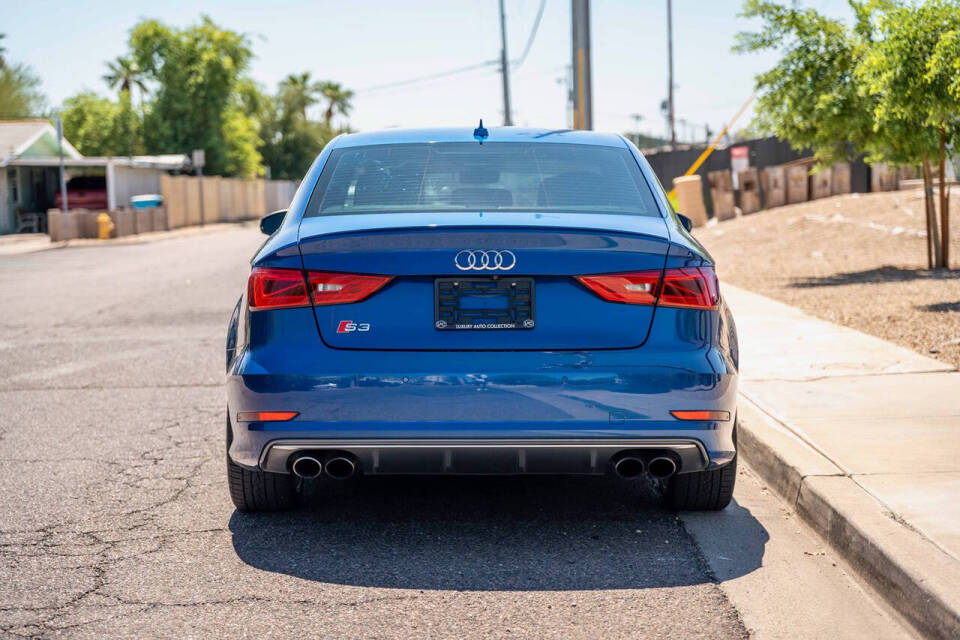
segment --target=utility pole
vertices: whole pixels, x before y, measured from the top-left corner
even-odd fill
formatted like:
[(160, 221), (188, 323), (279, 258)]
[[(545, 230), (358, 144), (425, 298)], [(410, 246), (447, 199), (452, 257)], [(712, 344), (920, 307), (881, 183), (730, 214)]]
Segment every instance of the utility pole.
[(673, 59), (672, 20), (672, 0), (667, 0), (667, 21), (668, 43), (668, 116), (670, 132), (670, 142), (672, 148), (676, 146), (674, 98)]
[(504, 126), (510, 126), (513, 124), (512, 120), (510, 100), (509, 71), (508, 63), (507, 42), (506, 25), (504, 4), (504, 0), (499, 0), (501, 36), (502, 45), (501, 50), (501, 71), (503, 87), (504, 119)]
[(63, 153), (63, 129), (61, 116), (55, 116), (56, 131), (58, 144), (59, 165), (61, 200), (61, 209), (63, 216), (63, 236), (65, 241), (69, 241), (70, 237), (69, 212), (68, 197), (66, 184), (64, 154)]
[(572, 0), (572, 29), (574, 112), (574, 129), (592, 129), (592, 83), (590, 47), (589, 0)]

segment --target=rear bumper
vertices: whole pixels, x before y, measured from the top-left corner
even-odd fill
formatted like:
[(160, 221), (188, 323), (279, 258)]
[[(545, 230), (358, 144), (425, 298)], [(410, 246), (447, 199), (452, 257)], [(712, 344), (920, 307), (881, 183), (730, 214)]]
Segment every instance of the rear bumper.
[[(233, 432), (230, 456), (240, 466), (285, 472), (292, 448), (347, 451), (359, 460), (365, 473), (604, 473), (611, 454), (630, 449), (666, 449), (681, 457), (680, 473), (728, 464), (734, 455), (733, 421), (680, 421), (671, 416), (671, 410), (723, 410), (736, 415), (737, 361), (732, 321), (724, 321), (725, 313), (660, 309), (649, 339), (642, 348), (615, 350), (466, 352), (369, 351), (330, 349), (319, 340), (311, 309), (292, 309), (264, 316), (230, 364), (227, 379), (228, 404)], [(237, 413), (249, 411), (297, 411), (300, 415), (288, 422), (236, 422)]]
[(277, 473), (290, 473), (290, 459), (305, 451), (333, 451), (350, 454), (366, 475), (415, 474), (602, 474), (610, 470), (612, 457), (627, 451), (655, 454), (672, 454), (681, 473), (704, 470), (710, 461), (703, 443), (693, 439), (560, 439), (470, 439), (448, 440), (433, 439), (419, 440), (338, 440), (300, 439), (271, 441), (264, 449), (259, 462), (261, 470)]

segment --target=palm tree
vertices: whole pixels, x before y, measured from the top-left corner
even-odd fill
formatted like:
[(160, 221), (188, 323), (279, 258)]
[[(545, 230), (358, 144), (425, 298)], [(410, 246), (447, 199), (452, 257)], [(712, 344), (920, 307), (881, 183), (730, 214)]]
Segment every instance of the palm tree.
[(300, 74), (291, 74), (279, 83), (279, 91), (281, 98), (290, 111), (297, 112), (303, 117), (305, 122), (307, 118), (307, 108), (318, 102), (318, 92), (320, 88), (318, 84), (311, 81), (309, 72), (304, 72)]
[[(6, 68), (4, 55), (7, 49), (0, 43), (0, 71)], [(6, 38), (6, 34), (0, 32), (0, 41)]]
[(332, 119), (337, 111), (343, 116), (347, 116), (352, 108), (351, 101), (353, 97), (353, 91), (345, 89), (339, 83), (327, 81), (320, 84), (319, 89), (322, 95), (327, 99), (328, 103), (324, 116), (325, 124), (330, 127)]
[[(126, 92), (126, 99), (132, 101), (132, 87), (139, 89), (141, 120), (144, 114), (143, 99), (146, 88), (143, 74), (137, 65), (130, 57), (121, 56), (112, 61), (107, 62), (108, 73), (103, 75), (103, 79), (111, 89), (119, 88), (121, 96)], [(131, 128), (128, 144), (128, 155), (134, 155), (136, 128)]]
[(145, 89), (145, 85), (142, 72), (131, 58), (125, 56), (121, 56), (112, 61), (107, 62), (108, 73), (102, 76), (103, 79), (108, 85), (112, 89), (119, 87), (120, 92), (130, 92), (135, 85), (142, 94)]

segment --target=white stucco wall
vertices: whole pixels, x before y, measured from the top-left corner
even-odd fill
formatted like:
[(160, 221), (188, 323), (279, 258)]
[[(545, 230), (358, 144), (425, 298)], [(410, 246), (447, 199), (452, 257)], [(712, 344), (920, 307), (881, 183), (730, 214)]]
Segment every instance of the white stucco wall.
[(135, 195), (152, 194), (161, 194), (160, 176), (165, 173), (162, 169), (134, 168), (114, 165), (113, 169), (114, 191), (117, 208), (130, 207), (130, 198)]

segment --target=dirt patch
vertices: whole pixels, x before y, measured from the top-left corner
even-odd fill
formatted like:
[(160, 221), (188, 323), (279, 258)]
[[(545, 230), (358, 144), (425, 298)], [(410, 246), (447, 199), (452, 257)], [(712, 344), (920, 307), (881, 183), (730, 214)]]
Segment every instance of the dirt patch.
[(960, 189), (954, 187), (951, 195), (953, 271), (927, 270), (923, 196), (920, 190), (838, 196), (773, 209), (696, 230), (696, 236), (716, 258), (720, 279), (800, 308), (812, 315), (866, 332), (960, 367)]

